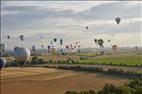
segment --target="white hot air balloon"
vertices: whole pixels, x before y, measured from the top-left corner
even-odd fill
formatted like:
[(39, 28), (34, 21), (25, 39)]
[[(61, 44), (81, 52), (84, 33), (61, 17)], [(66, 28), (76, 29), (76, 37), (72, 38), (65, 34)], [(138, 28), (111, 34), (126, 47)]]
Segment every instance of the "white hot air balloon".
[(2, 57), (0, 57), (0, 71), (6, 64), (6, 59)]
[(20, 47), (16, 47), (14, 50), (14, 55), (16, 60), (19, 61), (20, 65), (23, 66), (24, 64), (24, 63), (28, 61), (30, 57), (30, 50), (27, 48)]

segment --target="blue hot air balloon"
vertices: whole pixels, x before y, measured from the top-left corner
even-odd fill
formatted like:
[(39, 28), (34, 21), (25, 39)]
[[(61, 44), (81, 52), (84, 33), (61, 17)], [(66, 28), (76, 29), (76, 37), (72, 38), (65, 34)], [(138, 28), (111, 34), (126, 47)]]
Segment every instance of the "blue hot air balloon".
[(1, 57), (0, 58), (0, 71), (6, 64), (6, 59)]

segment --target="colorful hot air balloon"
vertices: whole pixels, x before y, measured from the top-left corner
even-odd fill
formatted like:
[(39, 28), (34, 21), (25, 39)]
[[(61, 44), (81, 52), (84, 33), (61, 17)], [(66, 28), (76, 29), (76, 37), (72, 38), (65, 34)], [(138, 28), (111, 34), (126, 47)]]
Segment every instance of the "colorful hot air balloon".
[(6, 64), (6, 59), (2, 57), (0, 57), (0, 71)]
[(98, 42), (99, 46), (102, 47), (103, 47), (103, 45), (104, 41), (101, 39), (99, 39)]
[(116, 51), (117, 49), (117, 45), (113, 45), (112, 48), (113, 51)]
[(121, 20), (119, 17), (116, 17), (115, 20), (117, 24), (119, 24)]
[(30, 50), (28, 48), (18, 47), (14, 49), (14, 56), (17, 61), (19, 61), (20, 65), (23, 66), (24, 64), (25, 63), (29, 60), (30, 56)]
[(24, 39), (24, 35), (20, 35), (19, 37), (22, 42)]

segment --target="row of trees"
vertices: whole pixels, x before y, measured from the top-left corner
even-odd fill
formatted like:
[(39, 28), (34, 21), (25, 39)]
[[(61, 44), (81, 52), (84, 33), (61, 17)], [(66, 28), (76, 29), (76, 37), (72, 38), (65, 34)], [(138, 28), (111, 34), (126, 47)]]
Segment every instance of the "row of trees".
[(59, 69), (63, 69), (70, 70), (78, 71), (93, 72), (98, 72), (106, 74), (114, 75), (119, 76), (117, 75), (121, 76), (125, 76), (126, 77), (127, 76), (129, 78), (141, 78), (142, 80), (142, 73), (140, 73), (132, 71), (126, 71), (119, 69), (115, 68), (111, 68), (106, 70), (101, 67), (90, 67), (76, 66), (58, 66)]
[(106, 84), (100, 91), (96, 92), (94, 90), (82, 91), (78, 92), (74, 91), (68, 91), (64, 93), (67, 94), (142, 94), (142, 80), (138, 79), (136, 80), (130, 81), (129, 83), (125, 83), (124, 85), (117, 87), (115, 85), (111, 84)]

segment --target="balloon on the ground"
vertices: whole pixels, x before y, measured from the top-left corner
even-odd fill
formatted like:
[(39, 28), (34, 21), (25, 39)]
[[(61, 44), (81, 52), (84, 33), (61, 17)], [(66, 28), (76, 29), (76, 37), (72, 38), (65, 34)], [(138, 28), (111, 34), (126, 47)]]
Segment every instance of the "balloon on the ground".
[(99, 39), (98, 42), (99, 46), (102, 47), (103, 47), (103, 43), (104, 43), (103, 39)]
[(0, 71), (6, 64), (6, 59), (2, 57), (0, 57)]
[(24, 39), (24, 35), (20, 35), (19, 37), (22, 42)]
[(119, 24), (121, 20), (119, 17), (116, 17), (115, 20), (117, 24)]
[(14, 56), (17, 61), (19, 61), (19, 62), (21, 66), (25, 64), (24, 63), (28, 61), (30, 57), (30, 50), (28, 48), (18, 47), (14, 49)]

